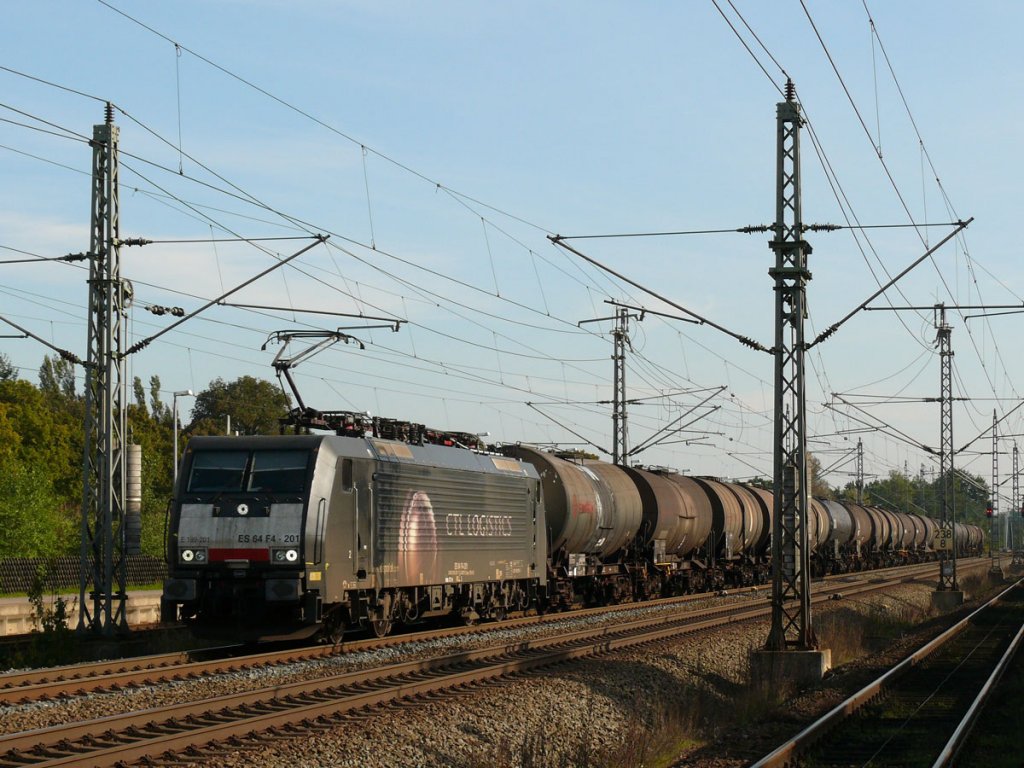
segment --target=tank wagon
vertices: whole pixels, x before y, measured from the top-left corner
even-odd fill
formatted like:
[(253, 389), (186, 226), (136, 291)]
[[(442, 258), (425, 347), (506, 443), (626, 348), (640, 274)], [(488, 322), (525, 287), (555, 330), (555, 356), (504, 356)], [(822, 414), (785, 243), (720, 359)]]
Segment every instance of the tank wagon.
[[(163, 620), (184, 619), (200, 632), (256, 641), (318, 635), (337, 640), (345, 630), (362, 626), (384, 636), (394, 626), (446, 615), (470, 622), (525, 610), (558, 610), (768, 582), (774, 500), (771, 491), (712, 478), (688, 476), (660, 468), (623, 467), (599, 461), (575, 459), (521, 444), (490, 451), (462, 448), (473, 436), (414, 429), (366, 429), (357, 419), (346, 434), (263, 437), (194, 437), (187, 446), (169, 514), (166, 554), (169, 567), (162, 600)], [(807, 512), (812, 573), (821, 575), (929, 559), (937, 524), (929, 518), (816, 498)], [(958, 524), (956, 533), (961, 555), (981, 551), (982, 529)]]

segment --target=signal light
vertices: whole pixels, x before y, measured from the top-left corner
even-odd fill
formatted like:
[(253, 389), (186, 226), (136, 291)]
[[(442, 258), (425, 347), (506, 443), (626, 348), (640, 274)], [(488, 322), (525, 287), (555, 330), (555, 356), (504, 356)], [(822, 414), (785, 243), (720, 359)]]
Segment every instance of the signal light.
[(989, 500), (986, 507), (986, 515), (989, 519), (993, 517), (993, 503)]

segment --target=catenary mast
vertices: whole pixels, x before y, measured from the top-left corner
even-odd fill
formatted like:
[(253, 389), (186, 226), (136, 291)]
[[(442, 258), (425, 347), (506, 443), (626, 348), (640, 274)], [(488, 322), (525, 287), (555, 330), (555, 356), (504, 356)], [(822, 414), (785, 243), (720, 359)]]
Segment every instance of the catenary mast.
[(118, 127), (113, 124), (113, 107), (107, 103), (104, 123), (93, 127), (93, 149), (87, 357), (85, 367), (85, 426), (83, 460), (83, 502), (81, 519), (79, 621), (77, 629), (107, 636), (126, 630), (126, 568), (124, 546), (126, 420), (123, 406), (125, 389), (123, 348), (128, 292), (120, 274), (118, 174)]

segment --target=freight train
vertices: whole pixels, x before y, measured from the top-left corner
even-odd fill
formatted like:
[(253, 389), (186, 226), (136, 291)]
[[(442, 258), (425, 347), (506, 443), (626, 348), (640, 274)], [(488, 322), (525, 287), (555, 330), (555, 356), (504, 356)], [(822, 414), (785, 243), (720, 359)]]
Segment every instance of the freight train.
[[(467, 435), (375, 428), (352, 419), (340, 433), (249, 437), (195, 437), (188, 443), (169, 513), (166, 547), (168, 571), (162, 598), (162, 620), (189, 622), (198, 633), (226, 635), (250, 641), (318, 636), (337, 641), (347, 629), (368, 628), (382, 637), (398, 624), (411, 624), (433, 617), (454, 616), (468, 623), (526, 610), (550, 611), (761, 583), (769, 581), (773, 494), (762, 488), (653, 468), (625, 467), (588, 459), (568, 458), (521, 444), (485, 451)], [(807, 516), (813, 572), (820, 575), (931, 559), (936, 522), (928, 517), (815, 498)], [(957, 524), (955, 539), (961, 554), (980, 553), (984, 536), (977, 526)]]

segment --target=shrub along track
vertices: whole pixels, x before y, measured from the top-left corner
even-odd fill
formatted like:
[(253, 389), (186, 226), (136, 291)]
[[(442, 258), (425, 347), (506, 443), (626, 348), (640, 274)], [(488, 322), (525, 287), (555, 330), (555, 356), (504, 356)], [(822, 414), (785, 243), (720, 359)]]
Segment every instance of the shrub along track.
[[(66, 724), (0, 737), (0, 766), (93, 764), (98, 765), (127, 764), (146, 759), (148, 765), (180, 754), (215, 756), (220, 751), (280, 738), (289, 738), (333, 726), (343, 719), (365, 716), (366, 708), (398, 700), (456, 695), (473, 686), (515, 675), (525, 674), (576, 659), (605, 654), (618, 649), (670, 640), (683, 634), (768, 615), (769, 606), (748, 602), (683, 613), (644, 618), (607, 626), (564, 632), (558, 635), (339, 674), (169, 706)], [(859, 573), (859, 584), (846, 578), (844, 596), (880, 591), (934, 573), (935, 565), (900, 568), (898, 573)], [(834, 580), (818, 591), (815, 602), (832, 599)], [(365, 643), (379, 648), (384, 642), (376, 639)], [(405, 642), (408, 638), (393, 638), (391, 644)], [(209, 675), (194, 668), (189, 674)], [(275, 653), (277, 664), (285, 662)], [(314, 649), (322, 653), (338, 651)], [(184, 673), (178, 669), (170, 677)]]

